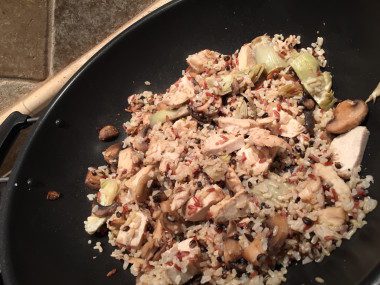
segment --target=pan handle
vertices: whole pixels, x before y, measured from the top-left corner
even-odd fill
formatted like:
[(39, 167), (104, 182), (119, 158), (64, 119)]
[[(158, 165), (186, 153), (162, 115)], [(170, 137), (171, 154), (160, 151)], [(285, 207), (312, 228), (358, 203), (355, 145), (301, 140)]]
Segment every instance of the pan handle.
[(0, 126), (0, 165), (2, 164), (5, 157), (10, 147), (14, 141), (18, 134), (21, 129), (28, 127), (31, 123), (35, 122), (38, 118), (30, 118), (30, 116), (21, 113), (17, 111), (15, 111), (8, 116)]

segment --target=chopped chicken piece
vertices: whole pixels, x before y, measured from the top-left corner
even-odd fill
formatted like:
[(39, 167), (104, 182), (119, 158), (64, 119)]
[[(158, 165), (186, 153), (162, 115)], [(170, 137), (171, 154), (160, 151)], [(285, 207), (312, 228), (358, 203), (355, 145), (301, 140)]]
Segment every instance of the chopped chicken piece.
[(154, 170), (153, 172), (154, 166), (152, 165), (148, 165), (148, 166), (141, 168), (139, 172), (125, 182), (125, 184), (130, 190), (132, 194), (133, 199), (137, 202), (143, 202), (147, 199), (150, 194), (150, 192), (146, 187), (149, 180), (153, 179), (155, 176)]
[(341, 238), (340, 234), (336, 232), (336, 227), (332, 227), (328, 225), (324, 224), (316, 224), (314, 230), (315, 233), (317, 237), (322, 240), (339, 239)]
[(298, 189), (299, 193), (298, 194), (302, 201), (308, 203), (312, 204), (314, 205), (319, 204), (319, 206), (323, 206), (324, 202), (324, 195), (320, 178), (316, 176), (316, 179), (309, 179), (300, 183), (299, 182)]
[(369, 132), (367, 128), (362, 126), (359, 126), (344, 134), (340, 135), (333, 139), (330, 145), (330, 149), (333, 153), (333, 161), (339, 163), (341, 167), (337, 169), (337, 173), (341, 176), (347, 178), (350, 176), (352, 170), (360, 165), (361, 163), (368, 139), (369, 135)]
[(85, 230), (88, 234), (92, 235), (93, 234), (105, 223), (107, 218), (105, 217), (98, 217), (94, 215), (90, 215), (84, 223), (85, 225)]
[(255, 63), (253, 52), (253, 50), (251, 46), (251, 44), (246, 44), (242, 46), (238, 54), (238, 66), (239, 70), (244, 70), (254, 65)]
[(249, 136), (246, 140), (246, 142), (257, 146), (278, 147), (289, 150), (292, 148), (291, 147), (286, 141), (279, 137), (270, 133), (270, 131), (263, 129), (255, 127), (250, 130), (249, 135)]
[(239, 192), (234, 197), (226, 198), (210, 208), (210, 213), (215, 222), (223, 222), (236, 219), (242, 217), (246, 216), (249, 210), (248, 203), (248, 194), (244, 192)]
[(304, 126), (295, 119), (293, 118), (291, 118), (285, 125), (281, 125), (280, 130), (281, 128), (281, 136), (291, 138), (295, 137), (302, 133), (306, 130)]
[(124, 149), (119, 152), (118, 167), (118, 176), (121, 178), (128, 178), (135, 174), (136, 173), (137, 165), (140, 161), (141, 159), (131, 148), (127, 148), (125, 149)]
[(242, 184), (238, 176), (232, 167), (229, 167), (227, 172), (226, 175), (226, 184), (229, 190), (235, 193), (243, 191), (245, 191), (245, 189)]
[(263, 244), (263, 239), (262, 235), (258, 234), (254, 239), (249, 245), (249, 246), (243, 249), (242, 256), (247, 260), (254, 265), (258, 265), (258, 258), (261, 254), (265, 253), (265, 250)]
[(228, 154), (241, 148), (244, 146), (244, 140), (243, 136), (240, 136), (236, 137), (231, 135), (225, 134), (214, 134), (216, 135), (211, 135), (205, 142), (204, 147), (204, 151), (206, 155), (213, 155), (221, 153)]
[(282, 110), (278, 113), (280, 114), (280, 119), (279, 123), (280, 123), (281, 136), (291, 138), (295, 137), (300, 134), (304, 132), (306, 128), (292, 116), (286, 112)]
[(163, 98), (162, 103), (172, 108), (176, 108), (187, 102), (190, 99), (195, 96), (193, 83), (186, 77), (183, 77), (180, 79), (174, 84), (169, 88), (168, 92), (163, 95)]
[(116, 239), (117, 243), (135, 248), (139, 247), (143, 237), (145, 230), (147, 224), (148, 218), (145, 214), (139, 211), (133, 211), (129, 214), (125, 223), (121, 227)]
[(243, 170), (249, 174), (254, 176), (259, 175), (267, 171), (276, 153), (276, 149), (270, 149), (262, 146), (260, 150), (254, 146), (250, 147), (246, 146), (237, 152), (236, 157), (239, 162), (237, 168)]
[(339, 226), (343, 225), (346, 219), (346, 214), (344, 210), (342, 208), (338, 207), (327, 207), (329, 208), (322, 209), (318, 211), (318, 222), (329, 226)]
[[(173, 284), (183, 284), (190, 280), (192, 277), (198, 273), (200, 269), (199, 267), (200, 249), (196, 242), (193, 238), (189, 238), (176, 244), (171, 248), (162, 254), (162, 259), (166, 268), (166, 274)], [(183, 268), (184, 265), (187, 268)], [(180, 268), (180, 270), (177, 269)]]
[(219, 127), (224, 129), (225, 131), (229, 132), (233, 130), (244, 129), (248, 129), (254, 126), (258, 125), (254, 120), (250, 119), (241, 119), (230, 117), (220, 117), (216, 120), (217, 122)]
[(223, 158), (219, 157), (217, 157), (219, 158), (206, 160), (202, 162), (203, 171), (214, 181), (220, 181), (225, 179), (225, 175), (227, 171), (228, 167), (228, 161), (229, 159), (224, 160)]
[(207, 219), (209, 210), (211, 206), (216, 204), (222, 200), (225, 196), (222, 190), (219, 186), (214, 184), (215, 185), (208, 186), (195, 193), (194, 197), (190, 198), (186, 205), (185, 210), (185, 219), (189, 221), (201, 221)]
[(165, 173), (167, 170), (168, 165), (173, 166), (177, 163), (176, 162), (180, 156), (180, 154), (179, 153), (171, 152), (164, 152), (162, 156), (163, 156), (159, 166), (159, 170), (163, 173)]
[(171, 203), (170, 205), (171, 211), (174, 211), (180, 208), (189, 200), (190, 196), (190, 189), (186, 189), (182, 188), (181, 191), (179, 191), (175, 193), (170, 197)]
[(324, 165), (319, 163), (314, 165), (314, 170), (315, 174), (319, 176), (326, 182), (332, 185), (332, 187), (336, 192), (338, 196), (338, 200), (341, 204), (344, 210), (348, 211), (352, 209), (353, 205), (350, 188), (338, 175), (335, 171), (333, 167)]
[(215, 60), (218, 60), (220, 54), (217, 52), (206, 49), (192, 55), (188, 56), (186, 60), (192, 69), (197, 72), (200, 73), (204, 72), (207, 69), (212, 68), (215, 64)]

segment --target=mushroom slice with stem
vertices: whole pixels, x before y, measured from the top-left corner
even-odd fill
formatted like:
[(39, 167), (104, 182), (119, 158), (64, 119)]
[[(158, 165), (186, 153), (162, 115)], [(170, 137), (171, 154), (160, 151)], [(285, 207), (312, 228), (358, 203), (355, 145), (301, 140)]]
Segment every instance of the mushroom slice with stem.
[(162, 225), (163, 228), (175, 234), (178, 233), (183, 232), (183, 218), (179, 216), (179, 214), (178, 213), (174, 211), (175, 212), (164, 212), (160, 214), (159, 220)]
[(337, 105), (337, 106), (334, 110), (334, 118), (326, 126), (326, 130), (331, 133), (336, 134), (340, 134), (345, 133), (360, 125), (366, 116), (368, 112), (368, 106), (364, 101), (360, 100), (345, 100)]
[(116, 127), (115, 127), (111, 125), (107, 125), (100, 129), (99, 134), (99, 140), (104, 141), (109, 141), (114, 139), (119, 136), (119, 132)]
[(223, 244), (223, 249), (224, 247), (223, 254), (224, 260), (226, 263), (231, 262), (241, 257), (242, 253), (242, 248), (238, 240), (228, 238)]
[(94, 205), (92, 209), (92, 214), (98, 217), (107, 217), (112, 215), (116, 210), (119, 205), (119, 204), (115, 202), (110, 205), (106, 206), (104, 206), (95, 201)]
[(264, 254), (266, 251), (263, 245), (263, 236), (259, 233), (254, 239), (247, 247), (243, 249), (242, 254), (243, 257), (247, 260), (254, 265), (258, 265), (259, 263), (258, 259), (260, 255)]
[(284, 244), (286, 239), (290, 232), (290, 229), (288, 224), (286, 215), (284, 214), (275, 214), (275, 215), (269, 218), (266, 222), (267, 226), (272, 229), (273, 233), (273, 235), (268, 241), (268, 249), (271, 253), (276, 254), (281, 248)]

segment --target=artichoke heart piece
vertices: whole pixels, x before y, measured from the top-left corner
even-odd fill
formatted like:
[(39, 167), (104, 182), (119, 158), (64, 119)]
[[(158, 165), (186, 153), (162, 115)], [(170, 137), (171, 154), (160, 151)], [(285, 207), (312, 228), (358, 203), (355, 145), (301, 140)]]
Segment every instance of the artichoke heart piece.
[(111, 205), (119, 192), (119, 181), (115, 179), (107, 178), (108, 179), (101, 180), (101, 188), (99, 191), (100, 194), (98, 199), (99, 204), (103, 206), (107, 206)]
[(189, 112), (186, 106), (183, 106), (175, 110), (161, 110), (154, 113), (150, 118), (150, 125), (152, 126), (159, 123), (163, 123), (167, 121), (167, 120), (172, 121), (188, 115), (190, 113)]
[(288, 66), (289, 64), (283, 59), (279, 56), (279, 55), (270, 44), (271, 43), (262, 42), (260, 43), (255, 45), (254, 49), (255, 59), (258, 64), (262, 64), (265, 68), (265, 72), (269, 73), (273, 70), (279, 68), (284, 68)]
[(264, 70), (264, 65), (260, 64), (257, 64), (245, 69), (241, 71), (234, 71), (228, 74), (217, 76), (211, 76), (206, 78), (205, 81), (209, 88), (215, 88), (215, 94), (222, 96), (232, 92), (232, 86), (234, 81), (239, 81), (243, 80), (243, 78), (248, 76), (253, 83), (257, 82), (262, 74)]
[(321, 73), (320, 71), (318, 62), (313, 55), (305, 51), (298, 53), (294, 53), (289, 61), (291, 66), (294, 70), (301, 81), (301, 82), (304, 87), (322, 109), (327, 109), (331, 108), (336, 101), (333, 91), (331, 90), (332, 84), (332, 78), (330, 72), (325, 72)]

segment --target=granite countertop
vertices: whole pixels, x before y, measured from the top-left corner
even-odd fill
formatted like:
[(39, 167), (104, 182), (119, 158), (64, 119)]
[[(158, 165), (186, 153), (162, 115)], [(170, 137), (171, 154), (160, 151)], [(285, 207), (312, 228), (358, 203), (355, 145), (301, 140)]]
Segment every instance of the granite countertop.
[[(48, 78), (52, 76), (98, 43), (117, 28), (154, 2), (154, 0), (101, 0), (97, 1), (87, 0), (80, 1), (72, 0), (33, 0), (25, 1), (16, 0), (12, 1), (2, 1), (0, 8), (0, 29), (2, 33), (0, 40), (0, 112), (1, 112), (35, 88)], [(0, 168), (0, 176), (6, 174), (11, 168), (29, 133), (28, 129), (22, 131)]]

